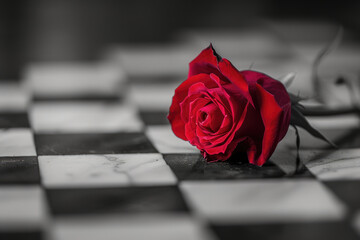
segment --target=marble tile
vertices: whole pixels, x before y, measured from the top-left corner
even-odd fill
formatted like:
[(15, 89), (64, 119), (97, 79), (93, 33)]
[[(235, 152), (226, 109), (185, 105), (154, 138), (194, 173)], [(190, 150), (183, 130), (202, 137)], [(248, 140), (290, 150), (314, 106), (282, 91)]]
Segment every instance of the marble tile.
[(115, 240), (119, 239), (134, 240), (142, 239), (157, 240), (181, 240), (185, 239), (190, 240), (211, 240), (215, 239), (207, 229), (195, 220), (188, 216), (179, 214), (172, 215), (167, 215), (125, 215), (119, 218), (103, 217), (72, 218), (60, 217), (54, 222), (54, 233), (52, 239), (57, 240), (79, 239), (96, 240), (100, 239), (107, 240)]
[[(276, 165), (277, 166), (285, 173), (287, 177), (294, 177), (298, 178), (299, 177), (310, 178), (314, 178), (313, 174), (309, 171), (307, 167), (301, 162), (299, 167), (297, 169), (297, 159), (296, 150), (291, 150), (286, 146), (284, 144), (280, 143), (277, 147), (272, 155), (268, 161)], [(302, 149), (299, 151), (303, 151)]]
[(108, 154), (131, 153), (157, 153), (157, 151), (144, 133), (136, 132), (127, 133), (123, 132), (122, 133), (80, 134), (35, 134), (35, 141), (38, 155), (67, 155), (90, 154)]
[(352, 224), (355, 229), (356, 233), (357, 231), (358, 236), (360, 236), (360, 211), (358, 211), (355, 215), (354, 219), (353, 220)]
[(33, 92), (35, 96), (64, 97), (68, 97), (94, 95), (109, 95), (118, 94), (125, 89), (123, 89), (123, 84), (126, 79), (123, 71), (120, 66), (105, 62), (85, 63), (77, 62), (60, 62), (56, 63), (36, 63), (28, 65), (24, 72), (24, 76), (27, 88)]
[(331, 192), (335, 195), (351, 209), (356, 210), (360, 209), (360, 192), (356, 190), (360, 188), (360, 181), (358, 180), (333, 180), (331, 181), (327, 181), (323, 183), (327, 188), (331, 190)]
[(299, 153), (302, 160), (310, 171), (318, 178), (325, 181), (332, 180), (344, 180), (355, 179), (360, 180), (360, 149), (341, 149), (337, 150), (327, 150), (319, 151), (303, 150)]
[(47, 188), (68, 187), (95, 187), (118, 186), (130, 186), (171, 185), (176, 184), (176, 178), (160, 154), (115, 154), (113, 155), (88, 155), (66, 156), (39, 156), (39, 163), (43, 183)]
[(269, 162), (260, 167), (245, 162), (248, 160), (244, 155), (244, 161), (239, 160), (238, 156), (234, 156), (227, 161), (223, 162), (210, 163), (206, 162), (200, 154), (164, 154), (164, 159), (176, 175), (179, 180), (213, 180), (236, 179), (268, 178), (281, 178), (285, 176), (285, 173), (277, 166)]
[(52, 102), (52, 103), (61, 102), (96, 102), (113, 103), (117, 103), (122, 102), (123, 98), (123, 96), (118, 94), (95, 94), (97, 95), (91, 94), (87, 94), (72, 96), (39, 96), (37, 95), (33, 96), (32, 101), (36, 103), (47, 102), (47, 103)]
[(144, 125), (137, 115), (137, 110), (133, 107), (128, 105), (118, 104), (94, 103), (86, 103), (68, 102), (66, 103), (38, 103), (34, 104), (30, 112), (31, 123), (36, 133), (37, 132), (48, 132), (52, 133), (59, 132), (75, 133), (108, 132), (116, 132), (121, 131), (125, 132), (134, 131), (140, 131)]
[(46, 219), (46, 204), (43, 192), (40, 186), (22, 186), (0, 186), (0, 197), (1, 201), (0, 208), (0, 229), (9, 230), (13, 228), (20, 229), (38, 229), (45, 223)]
[(38, 162), (37, 157), (33, 156), (34, 157), (0, 157), (0, 185), (7, 184), (40, 184), (40, 178)]
[(199, 150), (194, 146), (190, 145), (190, 143), (183, 140), (175, 136), (171, 129), (170, 125), (166, 125), (162, 126), (150, 126), (146, 127), (146, 134), (151, 141), (159, 152), (162, 153), (199, 153)]
[(326, 129), (339, 129), (339, 126), (344, 129), (355, 129), (360, 127), (360, 118), (355, 114), (348, 114), (344, 115), (334, 116), (319, 117), (311, 116), (313, 117), (308, 116), (307, 119), (311, 125), (315, 128), (319, 130)]
[(120, 216), (126, 213), (136, 214), (145, 213), (159, 214), (164, 213), (186, 213), (188, 208), (179, 190), (176, 186), (140, 186), (136, 187), (129, 187), (85, 188), (80, 188), (46, 189), (47, 197), (51, 212), (57, 216), (72, 215), (70, 216), (81, 215), (113, 215)]
[(290, 239), (295, 240), (317, 240), (321, 239), (334, 240), (343, 239), (354, 240), (359, 239), (355, 232), (347, 222), (333, 221), (325, 221), (323, 222), (311, 222), (283, 223), (255, 224), (233, 225), (220, 225), (212, 226), (217, 236), (222, 240), (238, 240), (240, 235), (242, 240), (253, 240), (257, 239), (268, 240), (286, 240)]
[[(360, 132), (358, 128), (350, 129), (344, 129), (340, 128), (334, 129), (320, 129), (319, 131), (325, 136), (336, 144), (342, 148), (359, 148), (360, 144)], [(300, 145), (301, 149), (330, 149), (333, 147), (326, 142), (309, 134), (308, 132), (301, 128), (298, 128), (300, 136)], [(280, 143), (286, 147), (293, 149), (296, 149), (296, 139), (295, 130), (290, 126), (289, 129), (285, 137)]]
[(127, 91), (126, 97), (128, 101), (133, 103), (142, 110), (164, 111), (168, 111), (175, 91), (179, 84), (169, 83), (166, 84), (162, 83), (160, 84), (132, 84), (129, 88), (128, 93)]
[(28, 114), (25, 112), (0, 112), (0, 128), (30, 128), (29, 120), (28, 118)]
[(286, 56), (289, 54), (290, 49), (282, 43), (276, 34), (271, 31), (263, 29), (252, 29), (250, 30), (242, 29), (242, 31), (234, 31), (223, 29), (219, 30), (209, 29), (197, 29), (193, 30), (187, 29), (179, 34), (181, 38), (183, 38), (190, 42), (197, 47), (199, 51), (208, 46), (210, 42), (212, 43), (218, 53), (223, 57), (228, 59), (232, 59), (235, 57), (240, 57), (248, 60), (249, 64), (253, 61), (257, 62), (267, 58), (277, 59), (277, 57)]
[(167, 118), (168, 112), (169, 111), (148, 111), (144, 110), (139, 112), (141, 118), (145, 125), (165, 125), (169, 124), (169, 122)]
[(186, 76), (188, 69), (188, 63), (195, 58), (197, 54), (201, 49), (194, 48), (193, 44), (137, 44), (127, 45), (116, 45), (108, 48), (104, 55), (107, 58), (121, 65), (126, 73), (131, 76), (147, 76), (163, 74), (164, 75), (177, 74)]
[(30, 96), (30, 95), (20, 84), (12, 83), (0, 83), (0, 111), (16, 112), (21, 111), (25, 111), (29, 102)]
[(15, 129), (0, 130), (0, 157), (5, 156), (36, 156), (36, 153), (32, 133), (30, 129), (22, 128), (13, 128)]
[(266, 223), (304, 221), (340, 220), (344, 217), (345, 211), (345, 206), (320, 183), (315, 180), (309, 180), (299, 179), (295, 180), (269, 179), (267, 181), (259, 180), (233, 181), (210, 182), (188, 181), (182, 182), (180, 186), (190, 207), (202, 217), (204, 217), (212, 222), (221, 223)]
[(20, 240), (24, 239), (31, 240), (45, 240), (46, 238), (44, 236), (43, 232), (39, 230), (5, 230), (1, 231), (0, 229), (0, 239), (13, 240)]

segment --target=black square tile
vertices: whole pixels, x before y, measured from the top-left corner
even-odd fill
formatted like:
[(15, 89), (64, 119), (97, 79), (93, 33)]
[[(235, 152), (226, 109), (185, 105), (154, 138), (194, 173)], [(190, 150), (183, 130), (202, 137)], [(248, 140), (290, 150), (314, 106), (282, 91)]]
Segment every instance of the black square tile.
[(140, 75), (134, 76), (136, 75), (130, 75), (129, 78), (129, 84), (133, 84), (150, 85), (157, 84), (180, 83), (184, 80), (184, 76), (177, 74), (166, 74), (161, 73), (161, 74), (144, 75)]
[(35, 144), (38, 155), (65, 155), (88, 154), (106, 154), (129, 153), (156, 153), (157, 151), (145, 135), (144, 133), (108, 133), (104, 134), (35, 134)]
[(29, 128), (30, 126), (28, 118), (28, 114), (24, 112), (19, 112), (7, 113), (4, 112), (0, 113), (0, 128)]
[(334, 141), (339, 147), (344, 148), (356, 148), (360, 147), (360, 129), (354, 129), (348, 130), (340, 129), (336, 131), (342, 131), (347, 133), (343, 135), (335, 140)]
[(326, 186), (342, 201), (349, 207), (355, 209), (360, 209), (360, 180), (348, 180), (344, 181), (328, 181), (324, 182), (325, 186)]
[(22, 230), (17, 230), (19, 231), (13, 230), (9, 231), (11, 230), (4, 231), (6, 232), (0, 230), (0, 239), (3, 240), (25, 240), (23, 239), (30, 240), (41, 240), (45, 239), (44, 236), (44, 234), (40, 231)]
[(176, 186), (160, 186), (158, 187), (137, 187), (107, 188), (71, 189), (50, 189), (46, 190), (51, 212), (56, 215), (96, 214), (116, 214), (128, 212), (133, 213), (144, 213), (148, 212), (152, 213), (163, 212), (185, 212), (189, 210), (179, 190)]
[(345, 222), (311, 222), (309, 223), (291, 223), (281, 224), (247, 225), (234, 225), (212, 226), (212, 228), (220, 240), (236, 240), (240, 239), (245, 240), (296, 240), (335, 240), (342, 239), (351, 240), (360, 239), (350, 225)]
[[(331, 129), (321, 130), (320, 132), (338, 146), (342, 148), (356, 148), (360, 147), (360, 129), (339, 129)], [(300, 149), (334, 149), (329, 143), (313, 136), (304, 130), (300, 130)], [(284, 140), (289, 142), (290, 146), (294, 149), (296, 149), (295, 136), (292, 138), (287, 138), (286, 136)]]
[(247, 163), (238, 161), (234, 158), (231, 158), (227, 161), (210, 163), (206, 162), (200, 154), (164, 154), (164, 159), (171, 168), (179, 180), (210, 180), (233, 179), (262, 178), (275, 178), (284, 177), (285, 173), (280, 168), (274, 164), (269, 162), (260, 167)]
[(140, 118), (141, 118), (145, 125), (164, 125), (169, 124), (169, 122), (167, 118), (168, 112), (166, 111), (146, 111), (142, 110), (139, 114), (140, 114)]
[(0, 157), (0, 184), (40, 184), (40, 178), (38, 162), (37, 157)]

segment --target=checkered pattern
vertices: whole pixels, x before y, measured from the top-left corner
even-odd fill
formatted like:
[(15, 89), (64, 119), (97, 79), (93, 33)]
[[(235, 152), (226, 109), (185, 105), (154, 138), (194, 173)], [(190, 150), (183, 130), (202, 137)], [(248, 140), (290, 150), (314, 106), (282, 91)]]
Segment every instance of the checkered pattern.
[[(129, 76), (127, 83), (123, 73), (102, 65), (95, 67), (76, 64), (66, 64), (59, 66), (32, 66), (28, 69), (25, 84), (20, 86), (3, 83), (0, 89), (4, 89), (0, 101), (0, 239), (52, 239), (56, 240), (83, 239), (185, 239), (189, 240), (214, 239), (226, 240), (233, 239), (358, 239), (360, 230), (360, 132), (321, 125), (329, 119), (311, 119), (322, 127), (322, 131), (342, 147), (337, 150), (324, 150), (325, 144), (301, 131), (302, 148), (301, 157), (305, 165), (302, 171), (294, 173), (296, 155), (292, 128), (269, 162), (260, 168), (235, 159), (219, 163), (206, 163), (194, 147), (174, 136), (166, 119), (167, 110), (175, 87), (181, 78), (176, 75), (168, 82), (148, 71), (141, 76)], [(80, 85), (71, 86), (76, 77), (80, 81)]]

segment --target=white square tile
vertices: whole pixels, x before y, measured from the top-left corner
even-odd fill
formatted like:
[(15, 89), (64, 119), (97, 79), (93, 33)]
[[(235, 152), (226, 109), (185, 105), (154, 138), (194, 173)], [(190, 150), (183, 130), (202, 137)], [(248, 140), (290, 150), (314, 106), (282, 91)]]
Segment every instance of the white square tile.
[(0, 83), (0, 110), (5, 111), (25, 111), (29, 102), (30, 96), (30, 94), (24, 90), (21, 86), (21, 85), (13, 83)]
[(44, 185), (49, 188), (64, 187), (88, 187), (111, 186), (166, 185), (171, 185), (176, 184), (176, 178), (170, 168), (163, 159), (161, 154), (114, 154), (110, 155), (87, 155), (65, 156), (39, 156), (39, 164), (41, 177)]
[(310, 171), (318, 178), (322, 180), (341, 180), (360, 179), (360, 149), (342, 149), (338, 150), (320, 150), (322, 151), (301, 150), (300, 155), (302, 160)]
[(30, 120), (35, 132), (68, 132), (75, 133), (84, 132), (86, 133), (93, 132), (140, 131), (144, 125), (138, 116), (135, 108), (131, 106), (122, 104), (96, 103), (72, 102), (65, 103), (39, 103), (34, 105), (30, 112)]
[(58, 240), (79, 239), (96, 240), (100, 239), (105, 240), (116, 240), (120, 239), (133, 240), (147, 239), (152, 240), (211, 240), (215, 239), (208, 231), (208, 230), (189, 216), (179, 215), (125, 215), (119, 218), (104, 217), (62, 218), (58, 218), (54, 224), (53, 239)]
[(47, 214), (46, 213), (46, 203), (43, 192), (39, 186), (0, 186), (0, 229), (18, 228), (38, 228), (45, 222)]
[(66, 97), (88, 95), (118, 94), (126, 78), (122, 69), (117, 65), (105, 62), (92, 63), (72, 62), (46, 63), (31, 63), (26, 69), (24, 73), (26, 83), (28, 88), (38, 96), (43, 96), (58, 97), (56, 96)]
[(191, 145), (190, 143), (179, 138), (175, 136), (175, 135), (172, 131), (170, 125), (166, 125), (162, 126), (151, 126), (146, 128), (146, 134), (147, 136), (151, 141), (157, 150), (161, 153), (199, 153), (199, 151), (196, 147)]
[(308, 221), (341, 219), (344, 215), (345, 209), (344, 205), (336, 198), (320, 183), (314, 180), (288, 180), (278, 179), (276, 180), (257, 180), (235, 181), (209, 182), (181, 182), (181, 189), (192, 208), (201, 216), (216, 222), (223, 223), (245, 223), (270, 222)]
[(201, 49), (194, 48), (194, 44), (138, 44), (136, 45), (116, 45), (108, 49), (105, 54), (105, 57), (115, 62), (118, 62), (123, 68), (126, 73), (132, 76), (140, 76), (159, 75), (163, 74), (168, 75), (177, 74), (186, 76), (188, 68), (188, 63), (193, 59), (194, 59)]
[(307, 117), (307, 119), (311, 125), (315, 128), (319, 130), (324, 129), (337, 129), (341, 128), (346, 129), (355, 129), (360, 127), (360, 118), (355, 114), (349, 114), (345, 115), (332, 116), (320, 117)]
[(174, 95), (175, 91), (179, 84), (175, 84), (171, 83), (172, 84), (133, 84), (131, 85), (127, 94), (127, 98), (129, 99), (129, 102), (133, 103), (141, 109), (150, 110), (159, 110), (168, 111), (170, 107), (173, 95)]
[(36, 152), (32, 133), (30, 129), (15, 128), (13, 129), (4, 129), (0, 130), (0, 156), (36, 156)]

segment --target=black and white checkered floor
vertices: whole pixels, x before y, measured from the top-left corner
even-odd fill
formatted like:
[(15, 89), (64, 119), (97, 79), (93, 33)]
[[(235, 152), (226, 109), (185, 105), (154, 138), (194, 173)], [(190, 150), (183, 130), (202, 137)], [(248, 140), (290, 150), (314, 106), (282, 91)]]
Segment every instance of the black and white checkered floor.
[[(174, 136), (166, 119), (167, 110), (174, 90), (182, 77), (177, 77), (187, 65), (170, 68), (160, 76), (146, 75), (156, 68), (147, 66), (152, 60), (146, 57), (147, 49), (139, 49), (146, 55), (139, 58), (138, 53), (125, 55), (130, 62), (122, 63), (126, 74), (133, 76), (125, 82), (126, 77), (116, 64), (41, 64), (30, 66), (26, 72), (22, 86), (11, 83), (1, 83), (0, 91), (0, 239), (52, 239), (56, 240), (85, 239), (165, 239), (224, 239), (294, 239), (358, 239), (360, 235), (360, 145), (359, 119), (351, 115), (333, 119), (315, 118), (310, 120), (342, 148), (335, 150), (323, 150), (325, 144), (302, 132), (302, 145), (301, 158), (305, 165), (304, 171), (294, 174), (295, 164), (294, 132), (290, 128), (287, 136), (269, 162), (261, 168), (231, 159), (227, 162), (207, 164), (201, 157), (198, 150)], [(167, 49), (168, 56), (191, 60), (181, 54), (181, 49), (176, 55)], [(142, 66), (142, 73), (137, 77), (134, 65)]]

